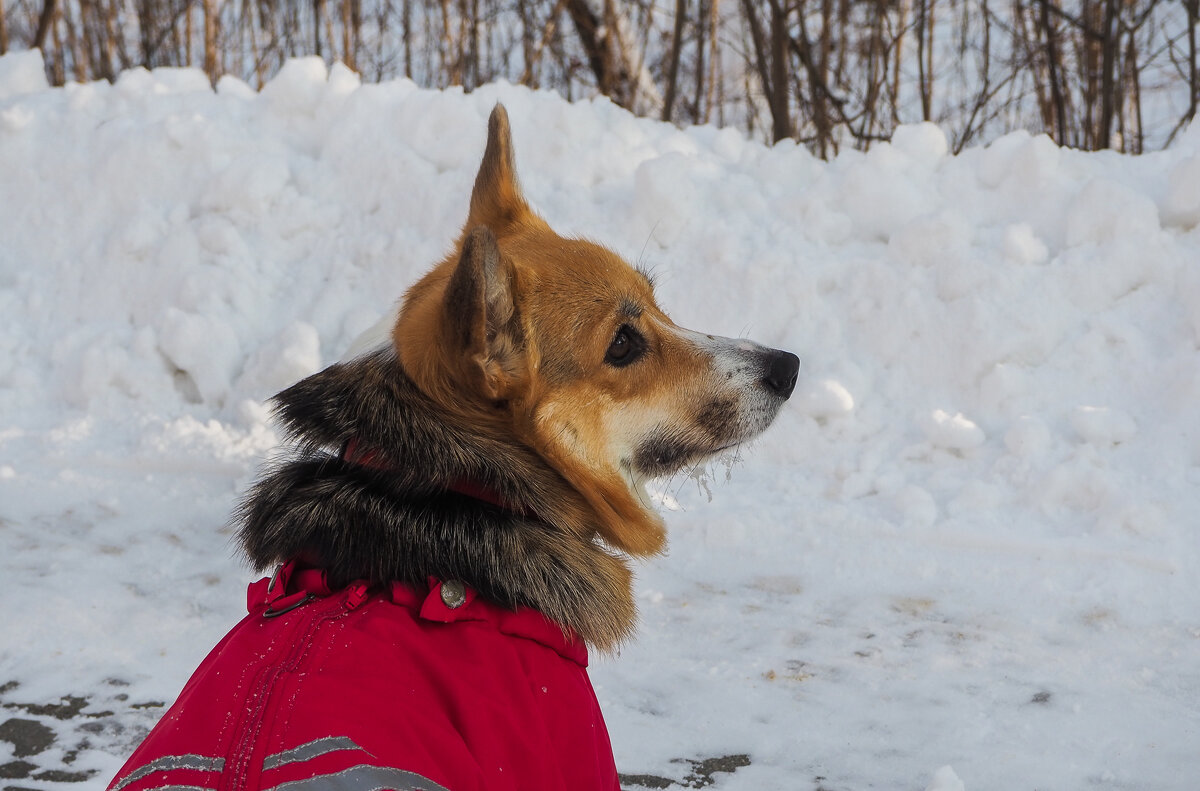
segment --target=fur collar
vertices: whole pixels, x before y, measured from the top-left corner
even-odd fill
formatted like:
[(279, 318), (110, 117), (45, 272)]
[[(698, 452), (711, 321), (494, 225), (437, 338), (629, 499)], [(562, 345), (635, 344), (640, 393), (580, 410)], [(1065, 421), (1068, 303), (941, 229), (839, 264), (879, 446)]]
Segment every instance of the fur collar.
[[(490, 600), (506, 608), (532, 607), (599, 650), (613, 650), (632, 633), (636, 617), (627, 562), (600, 543), (586, 501), (534, 452), (509, 437), (467, 430), (453, 421), (415, 387), (389, 348), (332, 366), (297, 383), (275, 397), (278, 417), (291, 442), (285, 456), (268, 467), (246, 496), (235, 518), (244, 551), (259, 571), (295, 557), (309, 558), (328, 570), (331, 584), (341, 586), (353, 580), (423, 584), (431, 577), (462, 580)], [(361, 465), (342, 459), (340, 452), (352, 438), (382, 455), (386, 464)], [(500, 498), (504, 508), (452, 491), (463, 480), (474, 481)]]

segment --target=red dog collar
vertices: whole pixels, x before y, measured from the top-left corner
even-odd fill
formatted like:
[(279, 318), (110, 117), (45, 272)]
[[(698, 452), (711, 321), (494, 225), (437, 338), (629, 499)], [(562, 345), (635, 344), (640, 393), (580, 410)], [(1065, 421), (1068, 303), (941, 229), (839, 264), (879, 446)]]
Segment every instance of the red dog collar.
[[(515, 508), (504, 502), (498, 493), (494, 489), (479, 481), (463, 478), (459, 478), (447, 485), (448, 491), (481, 501), (505, 510), (535, 519), (535, 515), (523, 508)], [(364, 446), (356, 436), (348, 441), (341, 454), (342, 460), (357, 465), (380, 471), (389, 471), (395, 468), (378, 449)]]

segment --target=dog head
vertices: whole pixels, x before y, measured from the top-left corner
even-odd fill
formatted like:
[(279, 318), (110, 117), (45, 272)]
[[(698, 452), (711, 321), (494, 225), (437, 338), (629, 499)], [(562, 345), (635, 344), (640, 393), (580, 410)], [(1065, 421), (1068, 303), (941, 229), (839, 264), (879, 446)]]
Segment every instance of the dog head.
[(528, 206), (517, 182), (507, 114), (499, 104), (491, 115), (486, 149), (471, 198), (468, 220), (453, 252), (406, 293), (392, 336), (402, 366), (422, 390), (457, 419), (531, 447), (579, 493), (596, 516), (602, 537), (611, 545), (634, 556), (657, 553), (665, 544), (664, 524), (647, 501), (644, 484), (753, 438), (768, 426), (794, 387), (799, 366), (797, 356), (748, 342), (692, 332), (675, 325), (657, 305), (650, 279), (609, 249), (589, 241), (559, 236)]

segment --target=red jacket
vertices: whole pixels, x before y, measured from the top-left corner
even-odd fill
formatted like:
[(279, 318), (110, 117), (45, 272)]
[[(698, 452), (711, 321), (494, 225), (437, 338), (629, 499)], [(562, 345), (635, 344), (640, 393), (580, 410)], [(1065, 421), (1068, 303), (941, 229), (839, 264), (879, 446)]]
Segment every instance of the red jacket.
[(587, 653), (582, 641), (565, 639), (561, 629), (533, 610), (510, 612), (491, 604), (458, 583), (432, 581), (428, 592), (397, 584), (380, 592), (358, 583), (336, 593), (327, 589), (322, 572), (286, 565), (272, 583), (264, 579), (249, 586), (249, 615), (218, 644), (188, 681), (179, 698), (114, 779), (109, 791), (135, 791), (172, 785), (226, 791), (402, 790), (513, 791), (619, 789), (609, 738), (586, 671)]

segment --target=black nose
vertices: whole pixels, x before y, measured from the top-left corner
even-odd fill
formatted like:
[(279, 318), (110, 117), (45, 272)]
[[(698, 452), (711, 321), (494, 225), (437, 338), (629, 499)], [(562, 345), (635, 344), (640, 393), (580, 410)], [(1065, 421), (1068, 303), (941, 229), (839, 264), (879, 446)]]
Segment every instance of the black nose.
[(795, 387), (800, 366), (800, 360), (796, 355), (786, 351), (772, 350), (767, 370), (762, 381), (771, 390), (785, 399), (789, 398)]

